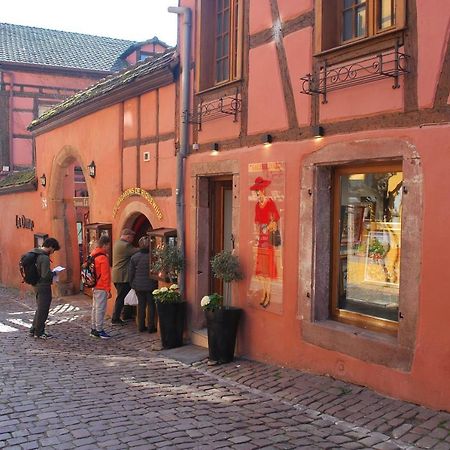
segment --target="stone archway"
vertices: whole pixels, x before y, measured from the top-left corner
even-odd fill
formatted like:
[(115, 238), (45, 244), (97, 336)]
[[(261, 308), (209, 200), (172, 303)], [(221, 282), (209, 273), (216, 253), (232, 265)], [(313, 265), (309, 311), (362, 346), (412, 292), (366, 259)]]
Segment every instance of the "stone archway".
[(75, 162), (79, 162), (84, 174), (89, 195), (92, 193), (92, 189), (91, 182), (86, 169), (86, 163), (83, 157), (79, 151), (73, 147), (69, 146), (64, 146), (54, 159), (51, 169), (48, 186), (48, 206), (51, 216), (51, 221), (52, 235), (61, 243), (61, 249), (58, 253), (58, 257), (60, 264), (66, 268), (62, 275), (58, 284), (60, 295), (70, 295), (78, 292), (80, 283), (79, 273), (78, 248), (73, 200), (73, 195), (68, 195), (66, 187), (66, 180), (67, 168)]

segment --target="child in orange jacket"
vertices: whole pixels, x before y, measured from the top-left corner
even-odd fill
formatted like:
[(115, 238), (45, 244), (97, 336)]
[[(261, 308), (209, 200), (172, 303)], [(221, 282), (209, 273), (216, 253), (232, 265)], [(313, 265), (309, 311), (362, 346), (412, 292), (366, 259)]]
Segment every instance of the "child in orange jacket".
[(96, 248), (91, 252), (91, 256), (95, 258), (94, 261), (97, 281), (95, 286), (93, 289), (93, 302), (91, 320), (91, 329), (90, 336), (93, 337), (105, 339), (109, 339), (111, 336), (104, 331), (103, 326), (107, 303), (107, 301), (111, 296), (111, 270), (109, 262), (109, 254), (111, 245), (111, 241), (110, 237), (106, 235), (102, 235), (98, 241)]

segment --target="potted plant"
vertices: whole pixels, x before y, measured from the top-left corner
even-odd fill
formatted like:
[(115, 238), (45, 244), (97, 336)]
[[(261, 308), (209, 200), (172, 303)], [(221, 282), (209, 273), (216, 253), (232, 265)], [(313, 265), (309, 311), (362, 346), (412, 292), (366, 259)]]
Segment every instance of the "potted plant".
[(164, 245), (155, 249), (152, 259), (152, 264), (151, 271), (163, 273), (173, 284), (169, 286), (162, 286), (152, 292), (154, 297), (158, 314), (162, 348), (168, 349), (183, 346), (183, 336), (186, 312), (186, 302), (182, 300), (178, 285), (173, 282), (177, 280), (179, 272), (183, 269), (184, 264), (179, 247), (172, 245)]
[[(215, 293), (202, 297), (201, 306), (205, 312), (207, 323), (208, 338), (209, 360), (208, 364), (212, 365), (230, 362), (234, 359), (234, 355), (237, 332), (239, 322), (242, 312), (241, 308), (231, 307), (230, 295), (225, 303), (223, 296)], [(229, 285), (231, 282), (241, 280), (243, 276), (237, 256), (229, 251), (222, 251), (214, 256), (211, 261), (212, 271), (215, 277), (223, 280), (227, 288), (226, 292), (230, 292)]]

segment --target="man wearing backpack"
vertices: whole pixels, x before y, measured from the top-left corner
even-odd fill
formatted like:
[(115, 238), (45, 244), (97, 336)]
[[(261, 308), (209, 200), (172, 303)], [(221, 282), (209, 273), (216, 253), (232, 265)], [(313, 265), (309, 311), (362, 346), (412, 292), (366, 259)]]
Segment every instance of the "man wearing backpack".
[(108, 255), (110, 251), (111, 240), (109, 236), (103, 234), (99, 239), (96, 247), (91, 253), (91, 255), (94, 259), (96, 283), (93, 289), (93, 300), (91, 322), (91, 329), (90, 336), (105, 339), (109, 339), (110, 335), (105, 332), (103, 328), (105, 314), (108, 299), (111, 298), (111, 270)]
[(133, 255), (140, 250), (132, 245), (136, 233), (132, 230), (124, 227), (119, 240), (115, 242), (113, 252), (113, 260), (112, 279), (117, 291), (117, 295), (114, 309), (112, 317), (112, 325), (124, 325), (125, 323), (120, 317), (124, 304), (125, 297), (131, 288), (129, 281), (129, 263), (132, 255)]
[(48, 317), (50, 307), (52, 299), (51, 285), (53, 280), (54, 273), (51, 271), (50, 266), (51, 261), (49, 256), (56, 251), (60, 250), (60, 246), (58, 242), (55, 238), (46, 238), (43, 243), (42, 247), (33, 249), (32, 252), (38, 254), (36, 261), (36, 266), (39, 278), (34, 287), (36, 295), (36, 301), (37, 307), (30, 332), (30, 335), (34, 336), (34, 338), (46, 339), (52, 336), (45, 332), (45, 323)]

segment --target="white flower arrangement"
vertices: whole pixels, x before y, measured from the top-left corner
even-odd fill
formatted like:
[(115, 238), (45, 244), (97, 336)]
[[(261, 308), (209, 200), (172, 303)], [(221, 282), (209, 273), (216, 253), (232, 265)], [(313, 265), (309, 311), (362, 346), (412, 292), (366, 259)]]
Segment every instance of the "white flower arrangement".
[(181, 303), (181, 297), (177, 283), (172, 285), (168, 287), (164, 286), (158, 289), (154, 289), (152, 293), (156, 302), (165, 303)]
[(201, 304), (201, 308), (205, 311), (213, 311), (219, 309), (223, 307), (223, 297), (216, 293), (212, 293), (214, 294), (207, 295), (202, 298), (200, 304)]

